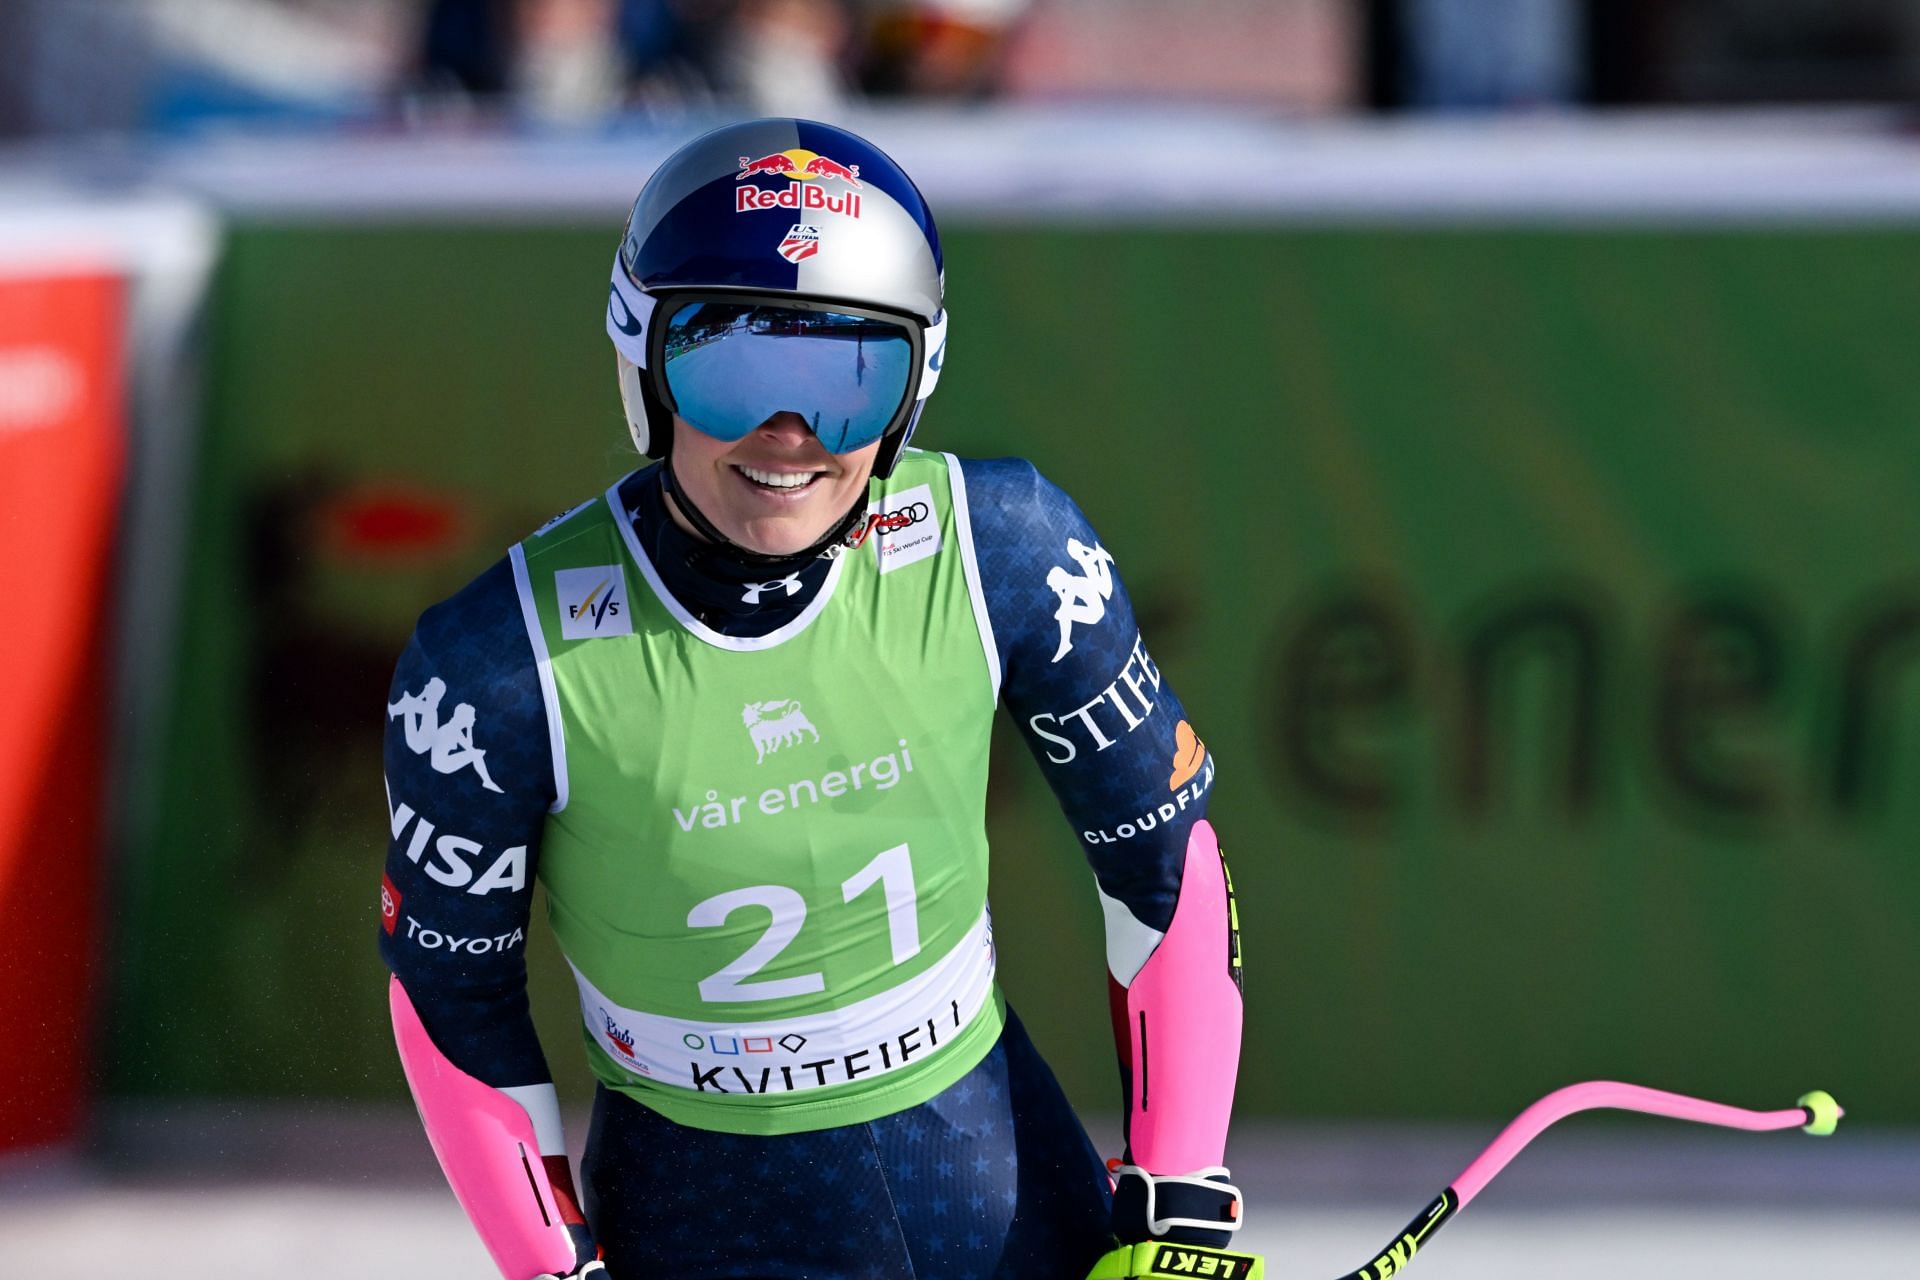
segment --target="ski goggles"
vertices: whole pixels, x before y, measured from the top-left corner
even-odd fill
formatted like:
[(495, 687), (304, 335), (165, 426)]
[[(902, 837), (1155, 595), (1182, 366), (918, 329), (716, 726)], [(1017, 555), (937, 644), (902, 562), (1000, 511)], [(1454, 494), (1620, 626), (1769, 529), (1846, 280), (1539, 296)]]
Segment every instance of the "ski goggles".
[(733, 291), (684, 291), (654, 301), (630, 286), (617, 264), (608, 327), (619, 349), (643, 369), (663, 404), (708, 436), (730, 442), (742, 439), (779, 412), (797, 412), (829, 451), (838, 454), (864, 448), (905, 424), (917, 402), (932, 390), (944, 353), (945, 315), (928, 328), (905, 316), (841, 303)]

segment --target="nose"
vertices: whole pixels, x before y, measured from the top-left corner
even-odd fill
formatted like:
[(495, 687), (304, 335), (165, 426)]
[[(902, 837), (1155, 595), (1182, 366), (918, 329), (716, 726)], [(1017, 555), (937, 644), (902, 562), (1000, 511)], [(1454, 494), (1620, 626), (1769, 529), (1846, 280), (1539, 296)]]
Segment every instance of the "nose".
[(781, 411), (772, 415), (756, 429), (757, 433), (771, 437), (783, 446), (801, 448), (817, 442), (813, 431), (802, 414), (792, 411)]

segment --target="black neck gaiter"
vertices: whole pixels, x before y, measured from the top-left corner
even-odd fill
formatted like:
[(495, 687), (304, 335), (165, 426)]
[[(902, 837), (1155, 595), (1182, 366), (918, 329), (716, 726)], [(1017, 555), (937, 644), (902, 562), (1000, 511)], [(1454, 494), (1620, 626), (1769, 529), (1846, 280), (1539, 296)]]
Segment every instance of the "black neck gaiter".
[(834, 555), (843, 553), (841, 548), (784, 558), (757, 557), (732, 546), (700, 540), (680, 527), (670, 515), (661, 482), (664, 463), (640, 471), (620, 487), (622, 505), (669, 592), (705, 625), (725, 635), (747, 637), (765, 635), (795, 618), (823, 587)]

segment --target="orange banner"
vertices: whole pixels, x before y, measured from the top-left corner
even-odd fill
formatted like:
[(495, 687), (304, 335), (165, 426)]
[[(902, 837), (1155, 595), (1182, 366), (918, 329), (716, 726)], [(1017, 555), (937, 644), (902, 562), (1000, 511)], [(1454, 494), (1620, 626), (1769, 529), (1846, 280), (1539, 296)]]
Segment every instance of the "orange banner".
[(61, 1140), (77, 1129), (90, 1084), (92, 1007), (100, 947), (106, 749), (115, 712), (109, 642), (116, 583), (112, 562), (126, 442), (123, 360), (125, 330), (124, 281), (115, 274), (77, 273), (0, 276), (0, 935), (0, 1150)]

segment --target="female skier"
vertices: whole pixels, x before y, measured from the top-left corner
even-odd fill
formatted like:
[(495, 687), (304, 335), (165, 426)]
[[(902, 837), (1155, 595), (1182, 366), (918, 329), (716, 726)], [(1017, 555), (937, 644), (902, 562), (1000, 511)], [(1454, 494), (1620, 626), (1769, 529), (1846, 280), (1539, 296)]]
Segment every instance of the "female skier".
[[(907, 447), (944, 363), (948, 326), (938, 234), (918, 190), (885, 154), (849, 132), (804, 120), (760, 120), (717, 129), (674, 153), (640, 192), (613, 267), (607, 322), (633, 444), (651, 462), (531, 535), (462, 591), (423, 614), (393, 678), (385, 759), (390, 819), (380, 938), (400, 1056), (430, 1141), (458, 1198), (507, 1280), (606, 1273), (620, 1280), (908, 1280), (913, 1277), (1054, 1280), (1161, 1273), (1246, 1277), (1252, 1259), (1223, 1251), (1242, 1216), (1223, 1158), (1240, 1038), (1239, 958), (1229, 880), (1205, 811), (1215, 766), (1145, 644), (1112, 558), (1077, 507), (1024, 460), (963, 460)], [(1005, 701), (1090, 860), (1105, 921), (1112, 1020), (1125, 1096), (1126, 1150), (1105, 1167), (996, 984), (983, 818), (991, 718)], [(547, 889), (549, 923), (577, 979), (585, 1050), (599, 1083), (577, 1199), (549, 1071), (528, 1016), (523, 953), (535, 875)]]

